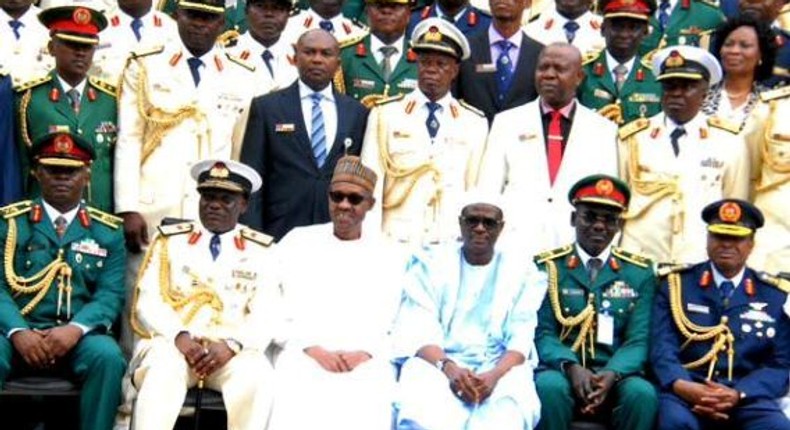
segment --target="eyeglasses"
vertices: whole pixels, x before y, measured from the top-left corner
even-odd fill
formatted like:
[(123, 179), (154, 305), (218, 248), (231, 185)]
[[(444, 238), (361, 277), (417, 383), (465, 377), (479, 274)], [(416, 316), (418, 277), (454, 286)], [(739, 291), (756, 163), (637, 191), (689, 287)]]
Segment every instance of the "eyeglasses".
[(477, 216), (462, 216), (458, 218), (466, 227), (471, 229), (477, 227), (481, 222), (486, 230), (492, 230), (498, 227), (502, 224), (503, 221), (492, 218)]
[(358, 205), (364, 201), (366, 197), (363, 195), (355, 193), (345, 193), (337, 191), (330, 191), (329, 196), (331, 201), (336, 204), (340, 204), (343, 200), (347, 200), (352, 206)]

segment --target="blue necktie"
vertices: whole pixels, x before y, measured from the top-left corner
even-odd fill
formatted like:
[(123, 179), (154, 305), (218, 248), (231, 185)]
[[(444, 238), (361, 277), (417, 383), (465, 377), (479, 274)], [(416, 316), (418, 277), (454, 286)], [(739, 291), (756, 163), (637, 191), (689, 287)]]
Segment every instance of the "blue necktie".
[(574, 21), (569, 21), (564, 24), (565, 33), (568, 43), (572, 43), (575, 37), (576, 33), (580, 27), (579, 24)]
[(728, 301), (731, 296), (735, 288), (734, 284), (730, 281), (725, 281), (720, 284), (719, 289), (723, 300)]
[(143, 24), (140, 18), (134, 18), (131, 23), (131, 27), (138, 42), (141, 40), (141, 33), (140, 31)]
[(670, 8), (670, 0), (661, 0), (659, 8), (659, 15), (658, 19), (660, 28), (662, 32), (666, 31), (666, 28), (668, 24), (670, 16), (669, 10)]
[(319, 27), (324, 30), (331, 33), (333, 32), (334, 27), (332, 22), (328, 20), (323, 20), (319, 22)]
[(262, 53), (262, 57), (268, 70), (269, 70), (270, 75), (274, 78), (274, 74), (272, 65), (271, 63), (273, 59), (273, 56), (271, 52), (267, 49)]
[(515, 47), (513, 43), (507, 40), (500, 40), (494, 44), (499, 48), (500, 53), (497, 59), (496, 66), (497, 72), (496, 72), (498, 91), (497, 100), (500, 105), (505, 102), (504, 101), (512, 83), (513, 75), (513, 64), (508, 54), (511, 49)]
[(19, 30), (23, 25), (23, 23), (17, 20), (11, 20), (8, 22), (14, 33), (16, 40), (20, 40), (20, 35)]
[(210, 250), (213, 260), (217, 259), (220, 253), (221, 249), (221, 243), (219, 235), (215, 234), (211, 237), (210, 243), (210, 247), (209, 245)]
[(427, 105), (429, 112), (426, 122), (426, 126), (431, 139), (435, 138), (438, 132), (440, 125), (436, 116), (436, 112), (442, 107), (438, 103), (429, 101)]
[(671, 132), (670, 137), (672, 146), (674, 154), (677, 157), (679, 154), (679, 138), (686, 134), (685, 128), (681, 127), (677, 127)]
[(187, 60), (193, 79), (196, 88), (199, 84), (201, 79), (199, 69), (203, 62), (199, 58), (193, 57)]
[(312, 151), (318, 167), (321, 168), (325, 163), (327, 156), (326, 138), (323, 113), (320, 104), (322, 97), (321, 93), (313, 93), (311, 96), (313, 104), (312, 107), (312, 124), (311, 137)]

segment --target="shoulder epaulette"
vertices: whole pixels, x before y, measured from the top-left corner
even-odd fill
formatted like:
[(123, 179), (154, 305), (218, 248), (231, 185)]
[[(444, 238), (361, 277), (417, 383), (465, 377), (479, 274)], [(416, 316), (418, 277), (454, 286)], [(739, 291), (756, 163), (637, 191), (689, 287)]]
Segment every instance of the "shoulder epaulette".
[(252, 65), (248, 63), (244, 60), (231, 54), (226, 52), (226, 56), (228, 60), (239, 65), (252, 72), (254, 72), (256, 68)]
[(374, 105), (377, 106), (385, 105), (386, 104), (403, 99), (405, 96), (404, 92), (399, 94), (379, 99), (381, 100), (376, 101)]
[(642, 64), (651, 70), (653, 70), (653, 60), (654, 56), (658, 53), (660, 49), (656, 48), (648, 52), (642, 56), (641, 61)]
[(181, 223), (166, 225), (162, 225), (158, 226), (158, 230), (161, 235), (167, 237), (191, 232), (195, 228), (194, 223), (190, 222), (185, 222)]
[(733, 134), (738, 134), (741, 128), (739, 124), (729, 121), (723, 119), (719, 117), (710, 117), (707, 122), (709, 126), (719, 129), (724, 130)]
[(697, 0), (697, 2), (713, 8), (719, 9), (719, 5), (716, 1), (708, 0)]
[(116, 97), (117, 93), (117, 87), (97, 77), (89, 76), (89, 82), (95, 87), (101, 91), (111, 96)]
[(612, 254), (618, 258), (644, 268), (649, 268), (652, 264), (650, 259), (644, 256), (633, 253), (617, 247), (612, 247)]
[(542, 252), (538, 254), (534, 257), (534, 261), (538, 264), (570, 254), (574, 248), (572, 244), (566, 246)]
[(680, 263), (682, 264), (668, 264), (660, 265), (657, 269), (655, 274), (659, 277), (663, 277), (673, 273), (679, 273), (684, 271), (694, 266), (690, 264), (686, 264)]
[(599, 58), (603, 51), (602, 49), (595, 49), (587, 52), (583, 55), (582, 60), (582, 66), (586, 65), (595, 61)]
[(364, 33), (346, 40), (343, 40), (342, 43), (339, 43), (339, 48), (342, 49), (356, 44), (363, 40), (364, 38), (368, 36), (369, 33), (366, 30)]
[(777, 89), (768, 90), (760, 93), (760, 99), (765, 102), (783, 98), (790, 96), (790, 86), (784, 86)]
[(115, 216), (92, 207), (87, 207), (87, 211), (91, 218), (114, 229), (117, 229), (121, 227), (123, 223), (123, 219), (119, 217)]
[(477, 108), (467, 103), (466, 101), (462, 100), (458, 100), (458, 102), (461, 106), (474, 113), (481, 117), (485, 117), (485, 116), (484, 112)]
[(230, 47), (235, 46), (238, 42), (238, 38), (240, 37), (240, 33), (235, 29), (230, 29), (222, 33), (217, 39), (217, 43), (224, 47)]
[(156, 46), (138, 51), (132, 51), (129, 57), (133, 59), (161, 53), (165, 50), (163, 45), (158, 45), (160, 46)]
[(790, 294), (790, 280), (765, 272), (758, 272), (758, 276), (760, 280), (778, 289), (787, 294)]
[(240, 232), (242, 237), (255, 243), (257, 243), (265, 247), (269, 247), (273, 242), (273, 237), (246, 227), (243, 227)]
[(14, 87), (14, 91), (19, 92), (25, 91), (29, 89), (50, 81), (52, 78), (52, 76), (48, 74), (48, 75), (33, 79), (20, 84)]
[(32, 209), (33, 203), (31, 200), (27, 200), (14, 203), (0, 208), (0, 214), (4, 219), (8, 219), (28, 212)]
[(618, 131), (618, 137), (621, 139), (625, 139), (639, 132), (648, 128), (650, 124), (649, 120), (645, 118), (639, 118), (631, 122), (622, 126)]

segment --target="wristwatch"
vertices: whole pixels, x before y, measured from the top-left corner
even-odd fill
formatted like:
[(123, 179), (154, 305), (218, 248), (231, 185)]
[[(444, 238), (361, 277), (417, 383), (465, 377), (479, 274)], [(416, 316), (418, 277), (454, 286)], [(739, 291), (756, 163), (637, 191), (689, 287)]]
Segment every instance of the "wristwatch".
[(232, 338), (229, 338), (224, 340), (224, 341), (227, 346), (234, 354), (235, 355), (239, 354), (242, 350), (243, 349), (243, 345), (238, 341)]
[(434, 363), (437, 368), (443, 373), (447, 364), (447, 363), (453, 361), (446, 357), (438, 360)]

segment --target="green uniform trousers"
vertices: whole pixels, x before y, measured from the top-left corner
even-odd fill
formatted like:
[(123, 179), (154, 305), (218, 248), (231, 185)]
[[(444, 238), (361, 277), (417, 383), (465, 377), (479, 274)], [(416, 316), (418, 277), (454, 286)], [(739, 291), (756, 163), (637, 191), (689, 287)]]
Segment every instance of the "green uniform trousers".
[[(652, 430), (658, 406), (658, 397), (654, 386), (641, 377), (633, 376), (623, 379), (610, 390), (608, 402), (611, 406), (611, 427), (615, 430)], [(557, 370), (545, 370), (536, 374), (536, 388), (542, 405), (541, 418), (537, 430), (568, 430), (574, 417), (575, 405), (575, 398), (570, 381), (567, 377)]]
[[(121, 399), (121, 382), (126, 366), (126, 362), (116, 341), (108, 335), (89, 333), (83, 337), (65, 357), (67, 363), (66, 368), (69, 374), (74, 376), (81, 384), (80, 413), (80, 430), (111, 430), (114, 425), (116, 413)], [(10, 374), (17, 373), (17, 369), (11, 369), (12, 357), (15, 356), (14, 365), (27, 367), (8, 339), (3, 335), (0, 339), (0, 384), (4, 383)]]

